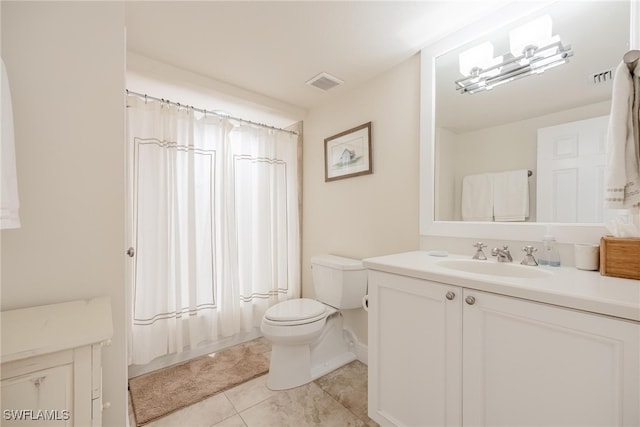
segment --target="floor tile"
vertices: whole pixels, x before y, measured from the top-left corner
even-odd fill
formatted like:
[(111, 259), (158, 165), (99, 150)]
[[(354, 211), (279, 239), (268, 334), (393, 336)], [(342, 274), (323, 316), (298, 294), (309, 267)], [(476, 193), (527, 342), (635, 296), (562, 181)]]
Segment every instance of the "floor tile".
[(309, 427), (313, 426), (320, 427), (364, 427), (365, 423), (327, 394), (316, 384), (312, 382), (303, 386), (282, 392), (240, 413), (240, 415), (248, 427), (258, 427), (262, 426), (275, 427)]
[(356, 360), (320, 378), (315, 381), (323, 390), (335, 399), (342, 405), (349, 410), (366, 423), (371, 426), (378, 425), (368, 418), (368, 367), (360, 361)]
[(236, 414), (234, 407), (222, 392), (207, 399), (177, 411), (164, 417), (160, 418), (145, 425), (145, 427), (209, 427)]
[(227, 397), (234, 407), (236, 411), (240, 412), (277, 394), (278, 392), (268, 389), (267, 385), (267, 379), (268, 375), (263, 375), (224, 392)]
[(231, 417), (225, 419), (218, 423), (211, 426), (212, 427), (246, 427), (246, 425), (240, 416), (236, 414)]

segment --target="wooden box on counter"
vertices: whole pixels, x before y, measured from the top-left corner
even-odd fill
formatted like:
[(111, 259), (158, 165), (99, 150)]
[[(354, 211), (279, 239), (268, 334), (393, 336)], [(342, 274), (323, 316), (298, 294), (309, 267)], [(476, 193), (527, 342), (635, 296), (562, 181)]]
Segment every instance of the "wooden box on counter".
[(601, 238), (600, 245), (600, 271), (602, 275), (640, 280), (640, 238), (623, 238), (606, 236)]

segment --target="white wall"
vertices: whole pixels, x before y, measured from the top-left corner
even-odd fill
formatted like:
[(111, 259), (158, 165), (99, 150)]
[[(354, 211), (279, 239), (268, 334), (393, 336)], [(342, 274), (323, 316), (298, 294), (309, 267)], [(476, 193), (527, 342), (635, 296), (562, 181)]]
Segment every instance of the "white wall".
[(109, 295), (112, 302), (114, 334), (112, 345), (104, 348), (104, 399), (112, 404), (104, 413), (104, 426), (125, 426), (127, 414), (124, 291), (124, 71), (125, 67), (124, 10), (121, 2), (14, 2), (2, 1), (2, 56), (7, 67), (13, 102), (21, 224), (20, 229), (2, 231), (1, 310)]
[[(419, 54), (411, 58), (346, 95), (311, 110), (304, 122), (303, 213), (303, 296), (311, 297), (315, 295), (311, 278), (310, 257), (317, 254), (329, 253), (359, 259), (374, 256), (419, 249), (418, 201), (419, 167), (419, 95), (420, 67)], [(372, 125), (373, 174), (329, 182), (324, 182), (324, 139), (370, 121)], [(345, 312), (346, 325), (354, 331), (361, 342), (367, 344), (367, 319), (364, 310), (358, 309)]]

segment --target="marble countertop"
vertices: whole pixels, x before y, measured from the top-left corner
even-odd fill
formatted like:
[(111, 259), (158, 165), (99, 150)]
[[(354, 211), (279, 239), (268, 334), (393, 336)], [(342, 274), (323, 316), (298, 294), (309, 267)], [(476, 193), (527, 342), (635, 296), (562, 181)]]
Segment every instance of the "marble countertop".
[[(543, 267), (553, 274), (538, 278), (524, 278), (490, 275), (453, 270), (437, 264), (441, 261), (449, 259), (471, 259), (470, 257), (450, 254), (446, 257), (432, 256), (429, 251), (416, 251), (364, 259), (363, 264), (368, 269), (403, 275), (477, 290), (489, 292), (586, 311), (640, 322), (640, 280), (625, 279), (603, 276), (598, 271), (585, 271), (570, 267)], [(496, 263), (495, 259), (477, 262)]]
[(88, 300), (83, 300), (4, 311), (0, 313), (1, 343), (1, 353), (0, 362), (3, 363), (100, 342), (110, 339), (113, 333), (110, 297), (101, 297)]

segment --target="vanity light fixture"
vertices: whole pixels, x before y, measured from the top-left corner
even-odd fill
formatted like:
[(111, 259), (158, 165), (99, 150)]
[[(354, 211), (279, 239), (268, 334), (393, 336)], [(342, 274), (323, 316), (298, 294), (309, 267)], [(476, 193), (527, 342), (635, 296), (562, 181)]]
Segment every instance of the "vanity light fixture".
[[(463, 52), (459, 54), (459, 69), (461, 74), (465, 76), (473, 74), (475, 68), (484, 69), (488, 69), (500, 64), (503, 60), (503, 56), (494, 57), (494, 47), (492, 43), (487, 41)], [(495, 71), (494, 75), (498, 74), (499, 70)]]
[(558, 36), (551, 36), (551, 20), (549, 16), (545, 15), (510, 32), (510, 44), (512, 52), (506, 54), (502, 57), (494, 58), (476, 59), (475, 66), (470, 68), (466, 64), (466, 73), (464, 64), (468, 63), (470, 52), (481, 51), (487, 56), (488, 49), (473, 48), (460, 54), (460, 71), (465, 77), (455, 81), (456, 89), (461, 93), (467, 93), (471, 94), (491, 89), (502, 84), (524, 77), (542, 73), (546, 70), (565, 63), (573, 53), (570, 45), (563, 45)]

